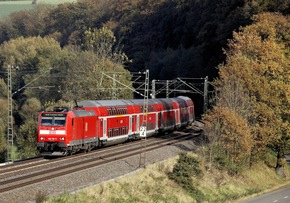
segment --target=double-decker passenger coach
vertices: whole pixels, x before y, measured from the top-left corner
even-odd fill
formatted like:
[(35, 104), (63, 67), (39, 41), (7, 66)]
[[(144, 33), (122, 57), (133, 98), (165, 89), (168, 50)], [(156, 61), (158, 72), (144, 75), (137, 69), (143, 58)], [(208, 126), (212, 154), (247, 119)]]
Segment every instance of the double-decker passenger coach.
[(76, 106), (71, 109), (64, 107), (57, 107), (51, 112), (41, 112), (39, 117), (38, 126), (38, 140), (37, 147), (41, 154), (47, 156), (72, 154), (78, 151), (88, 151), (97, 146), (101, 146), (119, 143), (140, 138), (140, 128), (146, 116), (146, 136), (151, 136), (161, 132), (169, 131), (190, 125), (194, 119), (194, 105), (191, 99), (187, 97), (181, 96), (176, 98), (148, 99), (148, 111), (145, 116), (143, 107), (144, 99), (122, 100), (87, 100), (78, 102)]

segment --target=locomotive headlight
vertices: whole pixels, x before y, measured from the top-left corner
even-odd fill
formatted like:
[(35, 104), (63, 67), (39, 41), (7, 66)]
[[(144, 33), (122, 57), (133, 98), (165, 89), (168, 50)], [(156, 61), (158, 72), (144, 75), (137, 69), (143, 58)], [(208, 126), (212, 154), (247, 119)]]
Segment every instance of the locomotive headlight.
[(66, 139), (64, 137), (60, 137), (62, 138), (58, 138), (63, 141), (64, 140)]
[(40, 140), (45, 140), (45, 137), (40, 137)]

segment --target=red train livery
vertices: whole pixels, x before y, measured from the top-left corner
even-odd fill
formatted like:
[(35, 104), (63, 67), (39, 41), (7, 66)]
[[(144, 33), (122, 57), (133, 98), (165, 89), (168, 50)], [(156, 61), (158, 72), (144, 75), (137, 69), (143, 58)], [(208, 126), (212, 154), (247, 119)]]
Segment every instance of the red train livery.
[[(143, 111), (144, 99), (134, 99), (132, 100), (87, 100), (78, 102), (78, 105), (72, 109), (61, 107), (56, 108), (51, 112), (41, 112), (38, 121), (38, 138), (37, 147), (41, 154), (45, 156), (63, 155), (72, 154), (78, 151), (83, 150), (90, 151), (93, 147), (101, 146), (123, 142), (140, 138), (140, 128), (145, 118)], [(191, 98), (180, 96), (176, 98), (148, 99), (147, 125), (146, 126), (146, 136), (150, 136), (158, 133), (172, 130), (187, 126), (193, 122), (194, 118), (194, 105)]]

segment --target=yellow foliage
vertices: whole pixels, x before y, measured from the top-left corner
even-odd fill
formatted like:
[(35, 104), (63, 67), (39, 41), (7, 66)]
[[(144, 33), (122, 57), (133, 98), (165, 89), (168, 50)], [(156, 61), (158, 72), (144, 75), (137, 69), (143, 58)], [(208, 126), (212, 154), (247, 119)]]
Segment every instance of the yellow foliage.
[[(229, 99), (224, 99), (227, 97), (219, 97), (217, 107), (214, 112), (220, 117), (222, 113), (216, 111), (221, 107), (231, 109), (247, 120), (244, 122), (247, 123), (252, 133), (253, 143), (253, 153), (260, 151), (269, 145), (275, 145), (275, 149), (280, 149), (284, 145), (282, 140), (290, 140), (289, 127), (289, 115), (290, 101), (289, 97), (290, 93), (290, 66), (289, 54), (290, 28), (290, 19), (279, 14), (267, 13), (263, 13), (253, 17), (254, 22), (253, 24), (240, 29), (240, 32), (233, 32), (233, 39), (229, 41), (229, 49), (225, 51), (227, 57), (226, 64), (219, 66), (220, 79), (216, 82), (218, 91), (225, 92), (225, 86), (236, 85), (241, 86), (242, 93), (248, 97), (251, 105), (251, 111), (246, 114), (241, 114), (241, 110), (227, 103)], [(226, 126), (223, 122), (224, 127), (229, 128), (223, 131), (224, 135), (231, 136), (226, 141), (232, 141), (232, 134), (234, 121), (226, 120)], [(223, 114), (228, 116), (231, 117), (230, 114)], [(228, 143), (225, 147), (230, 147)], [(233, 97), (227, 94), (229, 98)]]
[(251, 132), (246, 120), (242, 118), (237, 114), (233, 111), (227, 108), (215, 107), (209, 114), (204, 117), (205, 125), (205, 132), (215, 132), (210, 135), (217, 137), (210, 140), (215, 140), (215, 142), (223, 147), (223, 148), (232, 160), (237, 163), (250, 155), (251, 148), (253, 144), (251, 137)]

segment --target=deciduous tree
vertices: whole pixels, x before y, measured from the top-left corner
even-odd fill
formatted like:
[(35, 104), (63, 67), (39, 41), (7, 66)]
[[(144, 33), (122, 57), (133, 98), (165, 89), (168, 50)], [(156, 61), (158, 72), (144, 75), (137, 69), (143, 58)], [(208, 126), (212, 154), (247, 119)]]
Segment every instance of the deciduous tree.
[[(289, 115), (290, 101), (289, 97), (290, 93), (289, 60), (289, 37), (290, 23), (289, 19), (278, 14), (264, 13), (253, 17), (254, 22), (253, 25), (247, 26), (241, 29), (240, 32), (234, 32), (234, 38), (229, 43), (229, 48), (226, 52), (227, 58), (226, 64), (219, 66), (221, 84), (226, 81), (229, 82), (233, 75), (240, 81), (239, 85), (245, 90), (251, 100), (251, 104), (252, 112), (246, 114), (247, 123), (251, 128), (251, 135), (253, 140), (251, 153), (252, 158), (264, 151), (268, 146), (277, 152), (277, 169), (284, 167), (279, 163), (283, 163), (284, 154), (290, 139), (289, 128)], [(228, 108), (233, 108), (227, 103)], [(235, 112), (241, 114), (240, 110)], [(220, 102), (227, 101), (225, 99)]]

